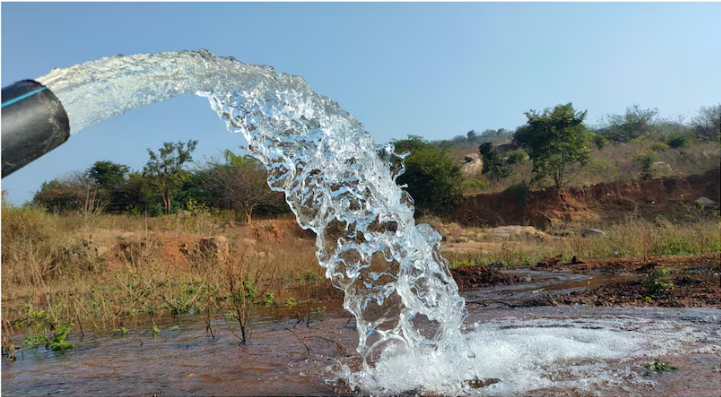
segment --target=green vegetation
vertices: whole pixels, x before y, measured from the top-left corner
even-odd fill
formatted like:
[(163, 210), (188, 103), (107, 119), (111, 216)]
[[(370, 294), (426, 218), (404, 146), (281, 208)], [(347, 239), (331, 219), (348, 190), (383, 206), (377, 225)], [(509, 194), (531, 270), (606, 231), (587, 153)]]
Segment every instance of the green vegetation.
[[(602, 182), (628, 181), (636, 174), (645, 179), (649, 174), (643, 170), (643, 163), (633, 162), (633, 153), (644, 153), (650, 150), (659, 153), (658, 161), (662, 161), (665, 175), (702, 172), (718, 166), (721, 117), (721, 103), (708, 107), (702, 107), (688, 124), (681, 119), (662, 118), (656, 109), (645, 109), (637, 105), (630, 106), (623, 114), (604, 116), (599, 125), (593, 126), (583, 123), (586, 134), (580, 134), (574, 142), (569, 133), (547, 134), (543, 137), (537, 137), (539, 142), (565, 142), (575, 148), (582, 146), (588, 157), (584, 163), (582, 153), (577, 157), (570, 151), (560, 150), (561, 146), (547, 145), (542, 161), (536, 166), (537, 160), (531, 155), (532, 163), (524, 161), (519, 150), (526, 148), (531, 156), (530, 140), (531, 136), (529, 123), (514, 130), (502, 129), (488, 129), (482, 132), (474, 131), (445, 140), (427, 142), (441, 149), (449, 150), (459, 160), (472, 149), (489, 142), (497, 155), (485, 160), (483, 176), (469, 178), (465, 185), (465, 195), (489, 192), (500, 192), (512, 185), (521, 183), (530, 185), (534, 189), (557, 186), (557, 179), (563, 179), (560, 185), (585, 185)], [(421, 137), (414, 136), (417, 140), (422, 141)]]
[(658, 161), (659, 157), (657, 152), (652, 150), (649, 150), (641, 152), (634, 152), (632, 159), (634, 163), (638, 165), (641, 169), (641, 174), (642, 178), (647, 179), (653, 177), (653, 166), (654, 162)]
[(588, 131), (584, 124), (586, 112), (575, 111), (571, 103), (564, 105), (559, 105), (552, 109), (547, 109), (543, 112), (530, 111), (526, 113), (528, 120), (527, 124), (518, 130), (514, 138), (515, 142), (527, 149), (533, 164), (534, 181), (541, 181), (548, 178), (553, 180), (555, 188), (559, 189), (571, 181), (578, 173), (583, 165), (587, 164), (589, 160), (589, 151), (586, 147), (586, 143), (589, 137)]
[(163, 203), (166, 214), (171, 214), (172, 198), (180, 189), (183, 183), (188, 177), (187, 173), (183, 168), (185, 164), (192, 161), (191, 153), (195, 150), (198, 141), (190, 140), (185, 144), (179, 141), (177, 144), (165, 142), (163, 148), (160, 148), (157, 155), (153, 150), (148, 149), (148, 153), (150, 158), (143, 171), (146, 176), (150, 178), (151, 183), (158, 191)]
[(674, 287), (670, 277), (668, 271), (664, 269), (655, 269), (654, 271), (642, 280), (642, 284), (646, 290), (649, 294), (654, 295), (671, 291)]
[(84, 172), (75, 172), (67, 176), (44, 183), (35, 195), (31, 205), (46, 209), (53, 213), (81, 212), (88, 219), (103, 213), (158, 216), (172, 214), (186, 214), (190, 217), (200, 218), (227, 213), (238, 219), (243, 219), (250, 223), (253, 213), (258, 211), (265, 216), (288, 213), (289, 209), (281, 194), (270, 190), (267, 184), (267, 171), (257, 160), (247, 156), (240, 156), (226, 149), (221, 157), (209, 159), (188, 170), (197, 141), (165, 143), (158, 153), (148, 149), (150, 158), (142, 172), (132, 171), (128, 166), (107, 161), (97, 161)]
[(677, 369), (678, 368), (674, 367), (667, 363), (661, 362), (656, 358), (655, 358), (653, 363), (650, 364), (643, 367), (647, 370), (647, 371), (656, 373), (669, 372)]
[(478, 147), (483, 160), (483, 174), (486, 174), (497, 181), (510, 175), (510, 169), (507, 163), (502, 160), (499, 155), (490, 142), (485, 142)]
[(511, 166), (516, 165), (522, 165), (526, 163), (529, 156), (523, 149), (519, 149), (508, 152), (506, 163)]
[(397, 178), (398, 185), (407, 185), (406, 190), (413, 198), (415, 207), (420, 214), (426, 213), (441, 214), (446, 213), (452, 209), (454, 205), (462, 201), (465, 183), (465, 178), (456, 162), (450, 155), (450, 151), (431, 144), (416, 136), (409, 136), (409, 139), (394, 141), (398, 153), (411, 152), (405, 159), (405, 172)]
[(69, 343), (66, 339), (71, 330), (66, 324), (53, 332), (52, 336), (45, 346), (47, 349), (55, 351), (63, 351), (74, 348), (74, 345)]

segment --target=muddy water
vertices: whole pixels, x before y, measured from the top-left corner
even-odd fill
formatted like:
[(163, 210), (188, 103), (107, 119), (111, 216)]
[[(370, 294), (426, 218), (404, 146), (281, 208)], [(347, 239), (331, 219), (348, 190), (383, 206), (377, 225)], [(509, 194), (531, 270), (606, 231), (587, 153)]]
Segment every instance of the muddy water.
[[(253, 333), (248, 345), (242, 346), (231, 331), (238, 333), (236, 324), (219, 319), (212, 322), (215, 339), (207, 332), (205, 319), (199, 314), (159, 320), (160, 334), (154, 337), (151, 324), (126, 325), (130, 332), (125, 336), (111, 334), (81, 337), (74, 330), (69, 341), (76, 345), (75, 349), (62, 353), (28, 349), (19, 354), (16, 362), (2, 362), (2, 389), (4, 395), (322, 395), (351, 394), (343, 385), (329, 382), (338, 363), (358, 364), (355, 352), (358, 338), (354, 325), (338, 301), (312, 305), (326, 306), (327, 312), (309, 314), (309, 306), (298, 306), (259, 310), (253, 320)], [(721, 382), (721, 309), (596, 308), (581, 306), (518, 308), (513, 309), (500, 305), (469, 305), (468, 332), (472, 332), (473, 324), (491, 324), (503, 333), (531, 327), (539, 336), (552, 335), (572, 327), (590, 331), (635, 332), (640, 328), (658, 332), (659, 338), (673, 337), (674, 330), (690, 330), (704, 336), (685, 340), (681, 349), (660, 356), (651, 354), (630, 360), (585, 358), (598, 368), (599, 380), (590, 387), (603, 395), (625, 395), (718, 396)], [(582, 275), (519, 271), (516, 275), (531, 278), (531, 284), (466, 291), (466, 300), (522, 300), (545, 291), (564, 292), (621, 280), (616, 276)], [(539, 377), (522, 388), (522, 395), (589, 395), (576, 368), (584, 361), (569, 363), (555, 360), (552, 371), (539, 367)], [(512, 376), (495, 384), (469, 391), (481, 395), (518, 395), (518, 390), (503, 387), (514, 382)], [(680, 369), (667, 374), (648, 374), (642, 367), (653, 358), (667, 360)], [(16, 335), (16, 343), (21, 344), (22, 335)], [(661, 323), (663, 331), (654, 330)]]
[[(339, 357), (338, 348), (332, 341), (344, 344), (353, 353), (357, 336), (352, 322), (346, 326), (349, 317), (341, 308), (339, 302), (324, 303), (328, 311), (324, 314), (311, 314), (308, 324), (308, 308), (302, 306), (263, 311), (253, 319), (253, 334), (246, 345), (241, 345), (233, 332), (240, 334), (237, 324), (218, 320), (212, 322), (214, 340), (206, 330), (206, 321), (200, 316), (181, 316), (172, 321), (156, 322), (161, 332), (154, 338), (151, 325), (145, 324), (136, 329), (128, 324), (129, 332), (126, 336), (115, 335), (78, 337), (75, 330), (70, 341), (77, 347), (64, 353), (47, 352), (43, 347), (36, 351), (26, 348), (24, 353), (18, 353), (18, 361), (2, 363), (2, 387), (4, 395), (75, 395), (79, 394), (126, 395), (317, 395), (336, 394), (336, 390), (324, 382), (323, 369)], [(300, 317), (305, 321), (301, 322), (294, 317)]]

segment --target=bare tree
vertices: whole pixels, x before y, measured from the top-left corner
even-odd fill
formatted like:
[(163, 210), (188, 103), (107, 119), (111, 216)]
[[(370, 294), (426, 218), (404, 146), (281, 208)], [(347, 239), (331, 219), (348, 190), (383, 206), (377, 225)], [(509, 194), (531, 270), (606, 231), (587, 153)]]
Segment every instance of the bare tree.
[(84, 172), (75, 171), (63, 177), (44, 183), (41, 188), (34, 196), (34, 201), (46, 207), (54, 212), (59, 212), (65, 210), (76, 210), (84, 214), (96, 214), (101, 212), (107, 203), (99, 198), (99, 192), (98, 188), (88, 176)]
[(278, 193), (271, 190), (267, 183), (267, 171), (260, 162), (248, 156), (235, 155), (231, 150), (226, 150), (222, 159), (214, 158), (207, 162), (204, 169), (206, 187), (212, 194), (231, 208), (242, 211), (248, 223), (252, 223), (252, 213), (259, 205), (272, 204), (278, 200)]
[(701, 107), (698, 114), (692, 122), (692, 127), (694, 128), (697, 138), (701, 139), (712, 140), (717, 139), (721, 131), (721, 103), (707, 107)]

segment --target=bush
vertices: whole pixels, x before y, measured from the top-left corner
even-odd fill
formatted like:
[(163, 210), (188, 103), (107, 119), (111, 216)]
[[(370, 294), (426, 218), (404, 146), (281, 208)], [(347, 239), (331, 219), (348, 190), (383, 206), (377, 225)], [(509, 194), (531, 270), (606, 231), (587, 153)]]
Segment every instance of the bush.
[(408, 184), (406, 191), (410, 194), (414, 201), (415, 208), (419, 210), (417, 215), (426, 214), (443, 214), (448, 212), (457, 204), (462, 201), (466, 178), (459, 167), (451, 156), (448, 150), (440, 149), (419, 139), (410, 139), (396, 142), (397, 153), (410, 149), (411, 154), (405, 158), (405, 173), (398, 177), (397, 181), (399, 185)]
[(671, 147), (665, 143), (661, 142), (658, 142), (651, 145), (650, 150), (654, 151), (655, 152), (662, 152), (667, 150)]
[(597, 134), (593, 136), (593, 142), (597, 149), (600, 150), (609, 145), (610, 143), (607, 138), (601, 135)]
[(489, 182), (483, 180), (477, 179), (471, 179), (469, 178), (466, 183), (466, 191), (474, 191), (486, 189), (489, 185)]
[(526, 163), (528, 155), (527, 154), (524, 150), (520, 149), (516, 150), (515, 150), (508, 153), (508, 156), (506, 161), (508, 165), (524, 164)]
[(648, 293), (653, 295), (664, 292), (671, 291), (674, 287), (671, 281), (668, 271), (662, 269), (658, 269), (653, 272), (646, 277), (642, 280), (642, 284)]
[(642, 177), (645, 179), (651, 178), (653, 176), (653, 172), (652, 167), (654, 162), (658, 161), (658, 156), (657, 152), (650, 150), (643, 152), (634, 152), (632, 156), (632, 160), (634, 164), (638, 165), (641, 169)]
[(668, 145), (669, 147), (678, 149), (679, 148), (683, 148), (690, 147), (693, 143), (693, 139), (691, 136), (685, 135), (679, 135), (668, 140)]

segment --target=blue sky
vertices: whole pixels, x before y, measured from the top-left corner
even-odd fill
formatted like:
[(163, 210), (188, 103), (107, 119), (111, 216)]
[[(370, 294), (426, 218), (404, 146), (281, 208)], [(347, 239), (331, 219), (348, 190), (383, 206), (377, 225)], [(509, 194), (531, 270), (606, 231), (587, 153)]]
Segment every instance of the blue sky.
[[(44, 75), (54, 67), (65, 67), (111, 55), (204, 49), (251, 63), (273, 65), (277, 71), (302, 75), (314, 91), (333, 98), (365, 124), (367, 130), (382, 142), (416, 133), (430, 139), (450, 138), (473, 129), (514, 128), (524, 123), (523, 112), (571, 102), (579, 109), (588, 109), (590, 123), (596, 123), (603, 114), (621, 113), (631, 104), (658, 108), (663, 116), (693, 116), (699, 107), (721, 102), (721, 36), (718, 25), (721, 3), (708, 4), (622, 3), (432, 3), (343, 3), (339, 4), (265, 3), (2, 3), (2, 85)], [(199, 139), (196, 160), (245, 143), (242, 136), (228, 133), (203, 99), (187, 95), (144, 108), (85, 129), (62, 146), (3, 180), (2, 187), (10, 191), (10, 200), (17, 204), (30, 199), (42, 182), (88, 166), (96, 160), (111, 160), (140, 170), (147, 160), (147, 148), (159, 148), (164, 141)]]

